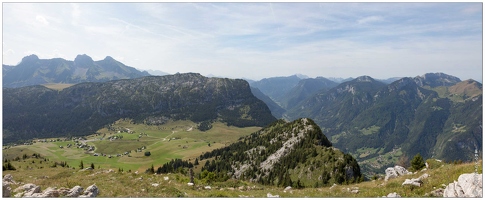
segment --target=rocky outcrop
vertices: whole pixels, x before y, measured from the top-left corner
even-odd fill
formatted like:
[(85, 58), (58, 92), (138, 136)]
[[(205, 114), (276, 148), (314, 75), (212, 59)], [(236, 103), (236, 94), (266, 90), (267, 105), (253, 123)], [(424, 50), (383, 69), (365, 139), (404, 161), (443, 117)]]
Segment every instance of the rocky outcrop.
[(97, 186), (93, 184), (94, 185), (92, 185), (87, 188), (86, 189), (83, 194), (83, 195), (78, 196), (80, 197), (96, 197), (98, 195), (99, 191), (98, 187)]
[(482, 179), (482, 174), (476, 174), (472, 173), (470, 174), (463, 174), (459, 176), (458, 181), (455, 181), (447, 186), (443, 192), (443, 197), (461, 197), (459, 198), (468, 197), (482, 197)]
[(12, 192), (11, 186), (12, 184), (16, 184), (14, 180), (13, 179), (12, 175), (8, 174), (4, 176), (2, 182), (2, 197), (10, 197)]
[(416, 186), (418, 187), (422, 187), (420, 186), (424, 183), (418, 178), (413, 178), (411, 179), (406, 179), (402, 184), (403, 186), (408, 185)]
[(419, 187), (423, 184), (423, 180), (429, 177), (429, 174), (426, 173), (417, 178), (407, 179), (402, 183), (403, 187), (405, 185), (411, 185)]
[(271, 193), (267, 193), (267, 197), (270, 198), (278, 198), (281, 196), (277, 195), (272, 195)]
[(401, 196), (395, 192), (391, 193), (390, 192), (387, 196), (383, 196), (383, 197), (392, 198), (401, 198)]
[(388, 181), (390, 179), (395, 178), (399, 176), (410, 174), (412, 174), (404, 168), (404, 167), (396, 165), (395, 167), (390, 167), (385, 170), (386, 175), (385, 177), (385, 181)]
[(68, 195), (67, 193), (66, 197), (77, 197), (82, 193), (83, 189), (81, 186), (75, 186), (70, 190), (69, 189)]
[[(43, 198), (66, 197), (96, 197), (99, 193), (98, 187), (94, 184), (90, 186), (83, 192), (83, 188), (80, 186), (76, 186), (71, 189), (65, 188), (63, 187), (59, 189), (51, 187), (47, 188), (42, 193), (41, 187), (31, 183), (29, 183), (18, 187), (12, 192), (15, 193), (14, 197), (35, 198)], [(4, 184), (3, 193), (3, 197), (11, 197), (12, 193), (10, 187), (5, 188), (6, 185), (10, 186), (11, 183), (15, 183), (10, 175), (6, 175), (3, 180), (3, 186)]]

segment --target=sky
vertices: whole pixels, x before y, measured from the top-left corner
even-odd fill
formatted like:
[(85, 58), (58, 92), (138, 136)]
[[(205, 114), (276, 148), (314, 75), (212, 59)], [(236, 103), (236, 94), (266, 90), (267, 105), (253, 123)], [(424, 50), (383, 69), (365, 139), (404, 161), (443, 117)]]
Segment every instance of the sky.
[(75, 3), (2, 3), (2, 64), (17, 65), (23, 57), (34, 54), (42, 59), (59, 58), (74, 60), (77, 55), (86, 54), (96, 61), (110, 56), (126, 65), (143, 70), (158, 70), (172, 74), (189, 72), (233, 78), (247, 78), (255, 80), (270, 77), (302, 74), (312, 77), (355, 77), (366, 75), (380, 79), (395, 77), (413, 77), (427, 73), (442, 72), (464, 80), (472, 78), (481, 82), (483, 71), (483, 24), (482, 3), (277, 3)]

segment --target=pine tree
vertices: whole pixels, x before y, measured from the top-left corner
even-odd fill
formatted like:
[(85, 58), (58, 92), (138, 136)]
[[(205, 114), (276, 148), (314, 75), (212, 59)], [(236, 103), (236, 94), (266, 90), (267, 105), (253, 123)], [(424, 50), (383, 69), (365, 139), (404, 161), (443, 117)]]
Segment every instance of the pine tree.
[(93, 163), (91, 163), (91, 168), (94, 169), (95, 169), (95, 167)]
[(420, 154), (419, 152), (411, 161), (411, 171), (416, 171), (420, 170), (426, 166), (424, 161), (421, 155)]
[(82, 159), (79, 166), (81, 170), (82, 169), (84, 168), (84, 167)]

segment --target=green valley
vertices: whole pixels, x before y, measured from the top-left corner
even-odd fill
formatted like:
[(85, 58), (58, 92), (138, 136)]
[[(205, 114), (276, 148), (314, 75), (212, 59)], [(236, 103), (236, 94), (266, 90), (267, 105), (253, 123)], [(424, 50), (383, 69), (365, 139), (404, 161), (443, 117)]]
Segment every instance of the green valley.
[[(71, 166), (77, 166), (81, 160), (87, 164), (93, 163), (101, 168), (112, 168), (135, 171), (143, 171), (153, 165), (161, 165), (175, 158), (188, 159), (193, 160), (202, 153), (210, 151), (217, 148), (223, 147), (235, 141), (239, 138), (254, 132), (260, 129), (259, 127), (250, 127), (240, 128), (232, 126), (227, 126), (220, 122), (216, 122), (212, 124), (212, 129), (203, 132), (196, 128), (198, 124), (190, 121), (171, 121), (162, 125), (156, 125), (136, 124), (129, 120), (119, 120), (114, 123), (96, 132), (96, 134), (82, 137), (38, 139), (33, 139), (32, 145), (20, 145), (4, 147), (2, 158), (12, 160), (25, 154), (30, 155), (34, 153), (38, 153), (51, 160), (62, 161), (66, 162)], [(75, 140), (87, 146), (94, 146), (94, 151), (88, 151), (75, 145)], [(145, 156), (144, 152), (150, 152), (151, 156)], [(130, 153), (125, 155), (125, 151)], [(68, 148), (69, 144), (73, 145)]]

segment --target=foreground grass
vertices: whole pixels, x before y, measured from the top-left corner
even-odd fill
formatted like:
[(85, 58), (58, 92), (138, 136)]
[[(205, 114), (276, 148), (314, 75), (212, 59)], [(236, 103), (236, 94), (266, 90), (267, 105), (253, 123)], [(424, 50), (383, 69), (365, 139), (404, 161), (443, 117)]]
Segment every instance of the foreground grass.
[[(96, 184), (100, 190), (98, 197), (267, 197), (267, 193), (284, 197), (380, 197), (395, 192), (404, 197), (427, 197), (430, 192), (438, 188), (445, 188), (441, 185), (446, 185), (458, 179), (461, 174), (475, 172), (475, 163), (453, 164), (446, 164), (436, 165), (431, 169), (411, 175), (400, 177), (386, 181), (382, 180), (368, 181), (356, 184), (346, 185), (338, 185), (334, 187), (295, 189), (285, 192), (284, 188), (257, 184), (244, 181), (230, 180), (224, 182), (204, 183), (196, 178), (196, 187), (188, 186), (189, 177), (182, 174), (170, 174), (154, 175), (142, 173), (126, 172), (120, 172), (116, 169), (98, 168), (91, 170), (79, 170), (78, 166), (67, 168), (58, 167), (54, 168), (49, 167), (55, 161), (33, 158), (10, 162), (18, 169), (14, 171), (4, 171), (2, 175), (11, 174), (16, 182), (21, 182), (22, 184), (31, 183), (41, 186), (42, 191), (48, 187), (64, 187), (71, 188), (78, 185), (86, 189), (89, 185)], [(416, 178), (427, 172), (431, 176), (425, 180), (422, 187), (405, 187), (400, 184), (407, 178)], [(480, 160), (477, 173), (482, 173), (482, 163)], [(356, 194), (350, 192), (354, 187), (360, 191)], [(205, 190), (204, 186), (211, 186), (211, 190)], [(11, 187), (14, 189), (20, 185)], [(85, 167), (90, 166), (85, 163)]]

